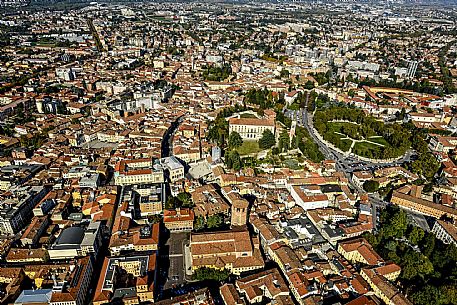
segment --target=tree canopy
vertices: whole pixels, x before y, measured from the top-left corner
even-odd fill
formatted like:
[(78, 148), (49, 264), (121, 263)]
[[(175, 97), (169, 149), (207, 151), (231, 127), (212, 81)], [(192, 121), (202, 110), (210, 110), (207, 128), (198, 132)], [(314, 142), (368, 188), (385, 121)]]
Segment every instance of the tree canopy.
[(238, 132), (234, 131), (230, 133), (228, 143), (229, 148), (236, 148), (240, 147), (243, 143), (243, 140)]
[(276, 144), (276, 140), (274, 134), (268, 129), (266, 129), (263, 133), (262, 137), (259, 141), (259, 147), (263, 149), (268, 149), (272, 147)]
[(457, 280), (457, 248), (454, 244), (447, 245), (435, 237), (433, 233), (425, 231), (419, 227), (409, 224), (406, 213), (395, 206), (389, 206), (382, 211), (380, 217), (380, 229), (377, 234), (364, 234), (364, 236), (384, 259), (393, 261), (403, 268), (398, 279), (405, 292), (414, 303), (419, 305), (438, 304), (457, 304), (456, 294)]
[(375, 192), (379, 189), (379, 182), (374, 180), (368, 180), (364, 182), (363, 187), (363, 188), (365, 191), (370, 193)]

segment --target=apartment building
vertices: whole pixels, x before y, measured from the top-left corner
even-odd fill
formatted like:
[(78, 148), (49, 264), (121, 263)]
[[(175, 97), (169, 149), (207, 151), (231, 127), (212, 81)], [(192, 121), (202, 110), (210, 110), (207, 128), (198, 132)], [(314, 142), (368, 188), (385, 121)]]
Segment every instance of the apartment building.
[(441, 220), (437, 220), (432, 228), (432, 232), (436, 235), (436, 237), (442, 241), (446, 244), (450, 244), (452, 243), (457, 246), (457, 226), (453, 224)]
[(172, 157), (161, 158), (160, 163), (166, 171), (168, 179), (172, 182), (178, 181), (179, 180), (184, 179), (184, 173), (185, 175), (184, 167), (175, 156), (170, 156)]
[(190, 243), (190, 247), (192, 266), (192, 271), (204, 267), (219, 269), (227, 269), (232, 273), (238, 275), (244, 272), (263, 268), (264, 262), (259, 247), (258, 239), (252, 238), (246, 228), (242, 228), (237, 230), (199, 233), (191, 234)]
[(382, 300), (385, 304), (390, 305), (413, 305), (394, 285), (388, 281), (388, 279), (381, 274), (380, 275), (376, 269), (368, 268), (363, 268), (360, 273), (363, 279), (365, 279), (372, 289), (375, 295)]
[(164, 172), (162, 167), (159, 162), (155, 162), (151, 159), (137, 159), (133, 160), (123, 160), (118, 162), (115, 167), (114, 180), (115, 178), (115, 184), (121, 186), (138, 184), (159, 183), (164, 182)]
[(344, 258), (353, 263), (360, 263), (368, 265), (378, 265), (383, 263), (383, 259), (377, 254), (369, 243), (363, 238), (359, 238), (355, 239), (341, 242), (338, 245), (338, 251)]
[(20, 230), (30, 221), (33, 208), (49, 191), (46, 187), (40, 186), (25, 186), (9, 191), (13, 194), (0, 199), (0, 234), (15, 234)]
[[(93, 300), (94, 305), (108, 304), (115, 300), (120, 301), (125, 304), (137, 304), (145, 302), (153, 302), (156, 276), (156, 254), (149, 255), (137, 255), (131, 256), (109, 257), (105, 258)], [(127, 287), (119, 285), (122, 283), (119, 280), (125, 273), (134, 280), (127, 282)]]
[(406, 194), (401, 193), (395, 190), (392, 195), (391, 202), (400, 206), (407, 209), (429, 216), (439, 219), (443, 216), (450, 217), (457, 220), (457, 210), (453, 208), (426, 200), (419, 198)]
[(175, 232), (192, 231), (193, 229), (194, 218), (194, 213), (192, 209), (183, 209), (179, 208), (175, 210), (165, 210), (163, 216), (163, 222), (166, 228), (171, 232)]
[(324, 208), (328, 206), (330, 202), (328, 196), (322, 192), (318, 186), (308, 185), (295, 185), (290, 187), (290, 194), (297, 204), (305, 210), (309, 210), (313, 209)]

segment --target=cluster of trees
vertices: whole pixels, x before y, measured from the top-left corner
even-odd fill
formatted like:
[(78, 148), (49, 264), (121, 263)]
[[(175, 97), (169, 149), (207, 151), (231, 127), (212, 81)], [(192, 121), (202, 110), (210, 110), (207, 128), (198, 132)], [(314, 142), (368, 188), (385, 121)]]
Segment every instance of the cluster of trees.
[(262, 136), (259, 140), (259, 147), (263, 149), (268, 149), (276, 145), (276, 140), (274, 134), (268, 129), (263, 132)]
[[(308, 112), (312, 112), (316, 109), (322, 108), (322, 107), (330, 102), (330, 98), (325, 94), (319, 93), (321, 94), (318, 94), (313, 90), (308, 93), (304, 93), (300, 92), (297, 96), (297, 97), (294, 101), (288, 108), (292, 110), (298, 110), (301, 108), (305, 108), (305, 106), (307, 106)], [(312, 86), (314, 86), (315, 85), (311, 82)], [(305, 87), (305, 89), (309, 89), (307, 88)]]
[(418, 155), (418, 159), (414, 161), (410, 164), (410, 168), (412, 172), (416, 173), (428, 179), (431, 179), (439, 169), (440, 167), (440, 163), (438, 162), (433, 154), (429, 152), (425, 152)]
[(209, 140), (215, 143), (222, 148), (226, 146), (227, 136), (228, 138), (229, 132), (229, 126), (228, 122), (223, 115), (218, 115), (215, 120), (210, 123), (209, 125), (207, 137), (208, 139)]
[(211, 65), (202, 67), (202, 75), (205, 80), (212, 81), (222, 81), (228, 78), (232, 73), (231, 65), (229, 64), (225, 64), (221, 66)]
[(226, 145), (227, 138), (229, 134), (229, 124), (225, 118), (230, 116), (235, 113), (240, 112), (247, 110), (246, 106), (237, 104), (232, 107), (226, 107), (221, 110), (218, 114), (215, 120), (209, 123), (207, 138), (221, 147), (224, 148)]
[(224, 216), (221, 214), (217, 214), (209, 216), (205, 219), (203, 216), (199, 216), (195, 219), (194, 224), (194, 230), (199, 231), (205, 229), (205, 228), (210, 229), (216, 229), (220, 228), (225, 225), (224, 224)]
[(437, 160), (433, 154), (428, 151), (428, 143), (424, 139), (426, 135), (423, 131), (419, 130), (411, 124), (409, 125), (412, 136), (412, 148), (415, 149), (418, 155), (418, 158), (409, 164), (409, 169), (413, 172), (429, 180), (433, 178), (435, 174), (439, 169), (441, 165)]
[(266, 109), (273, 108), (276, 102), (279, 101), (278, 98), (275, 97), (272, 92), (265, 88), (266, 89), (252, 89), (247, 92), (244, 99), (244, 103), (247, 104), (252, 104), (257, 105), (262, 109)]
[(456, 40), (453, 40), (445, 45), (440, 51), (439, 54), (439, 59), (438, 64), (439, 64), (442, 75), (443, 86), (445, 93), (455, 93), (457, 92), (457, 88), (454, 86), (453, 79), (450, 73), (449, 69), (446, 64), (446, 56), (448, 53), (450, 49), (456, 42)]
[(280, 73), (280, 78), (288, 78), (290, 74), (290, 72), (286, 69), (282, 69)]
[(296, 128), (295, 135), (292, 141), (293, 148), (299, 148), (303, 155), (307, 158), (316, 163), (322, 162), (325, 158), (321, 151), (319, 149), (318, 145), (313, 141), (308, 132), (304, 127), (298, 126)]
[(233, 150), (226, 152), (224, 158), (225, 166), (226, 164), (227, 168), (234, 169), (232, 170), (239, 171), (242, 167), (242, 161), (238, 152), (239, 151)]
[[(307, 93), (299, 92), (297, 95), (297, 96), (293, 102), (288, 108), (288, 109), (293, 110), (298, 110), (302, 108), (305, 108), (307, 100)], [(310, 95), (312, 94), (311, 92)]]
[(379, 189), (379, 182), (374, 180), (368, 180), (363, 183), (363, 188), (366, 192), (370, 193), (375, 192)]
[(319, 85), (324, 85), (322, 84), (328, 83), (329, 79), (330, 79), (331, 71), (330, 71), (326, 73), (318, 72), (320, 73), (311, 73), (310, 75), (317, 81)]
[(401, 285), (414, 304), (422, 305), (435, 304), (457, 304), (457, 248), (454, 244), (446, 245), (436, 238), (433, 233), (427, 232), (418, 227), (408, 224), (406, 213), (395, 206), (388, 206), (380, 215), (381, 228), (377, 234), (365, 234), (364, 236), (384, 259), (391, 260), (398, 264), (402, 269), (399, 279)]
[(290, 148), (290, 137), (288, 132), (285, 129), (280, 133), (279, 137), (278, 146), (278, 153), (287, 152)]
[(333, 107), (316, 112), (314, 119), (314, 125), (318, 132), (328, 141), (339, 147), (343, 146), (339, 137), (334, 134), (334, 130), (330, 127), (329, 122), (336, 120), (344, 120), (356, 123), (359, 125), (351, 124), (344, 124), (340, 131), (352, 138), (360, 140), (375, 135), (379, 135), (383, 137), (389, 145), (382, 147), (377, 147), (370, 149), (364, 150), (365, 157), (378, 158), (392, 158), (397, 157), (403, 154), (411, 147), (410, 132), (400, 124), (392, 124), (386, 125), (382, 122), (376, 120), (370, 116), (366, 116), (363, 110), (343, 107)]
[(243, 145), (243, 140), (238, 132), (233, 131), (229, 136), (228, 145), (229, 148), (231, 149), (235, 149)]
[[(316, 163), (318, 163), (325, 159), (324, 155), (322, 153), (319, 149), (318, 145), (313, 141), (307, 130), (304, 127), (298, 126), (296, 128), (294, 137), (292, 138), (291, 145), (288, 149), (294, 149), (299, 148), (304, 157), (305, 157)], [(284, 116), (283, 111), (277, 111), (276, 119), (280, 122), (284, 124), (290, 130), (292, 122), (290, 118)], [(287, 137), (281, 133), (280, 137), (279, 146), (280, 147), (285, 144), (289, 138), (289, 136), (287, 133)]]
[(323, 106), (328, 104), (329, 102), (330, 104), (330, 98), (325, 94), (321, 94), (323, 93), (318, 94), (313, 91), (310, 94), (308, 105), (308, 111), (312, 112), (316, 109), (322, 108)]
[(167, 201), (165, 204), (165, 208), (168, 209), (173, 209), (182, 207), (185, 208), (191, 208), (195, 205), (193, 203), (191, 194), (187, 192), (180, 192), (176, 197), (172, 196), (168, 197)]
[(210, 280), (219, 281), (219, 282), (227, 280), (230, 275), (230, 271), (226, 269), (219, 270), (217, 269), (209, 268), (205, 267), (201, 267), (201, 268), (196, 269), (193, 275), (193, 280), (202, 281), (206, 280)]

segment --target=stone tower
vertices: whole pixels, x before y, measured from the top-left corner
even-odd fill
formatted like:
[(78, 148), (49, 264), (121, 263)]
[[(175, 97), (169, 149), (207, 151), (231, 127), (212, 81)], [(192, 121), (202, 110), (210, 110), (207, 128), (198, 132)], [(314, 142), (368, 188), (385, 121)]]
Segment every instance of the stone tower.
[(244, 199), (240, 198), (236, 200), (233, 200), (231, 208), (231, 225), (232, 227), (237, 226), (242, 226), (246, 225), (247, 221), (247, 217), (249, 205), (249, 202)]

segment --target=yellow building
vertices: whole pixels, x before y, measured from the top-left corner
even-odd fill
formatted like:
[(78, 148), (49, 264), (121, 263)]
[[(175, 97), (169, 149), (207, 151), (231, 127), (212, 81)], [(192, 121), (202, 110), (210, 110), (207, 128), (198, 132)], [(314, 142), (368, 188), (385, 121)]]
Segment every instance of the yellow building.
[(260, 252), (258, 240), (252, 240), (248, 231), (245, 227), (240, 229), (227, 231), (191, 234), (190, 247), (192, 266), (192, 271), (204, 267), (218, 269), (227, 269), (232, 273), (238, 275), (244, 272), (263, 268), (264, 262)]
[(419, 213), (439, 219), (444, 216), (450, 217), (457, 220), (457, 210), (453, 208), (439, 204), (426, 200), (409, 195), (394, 191), (392, 195), (391, 202), (400, 206)]

